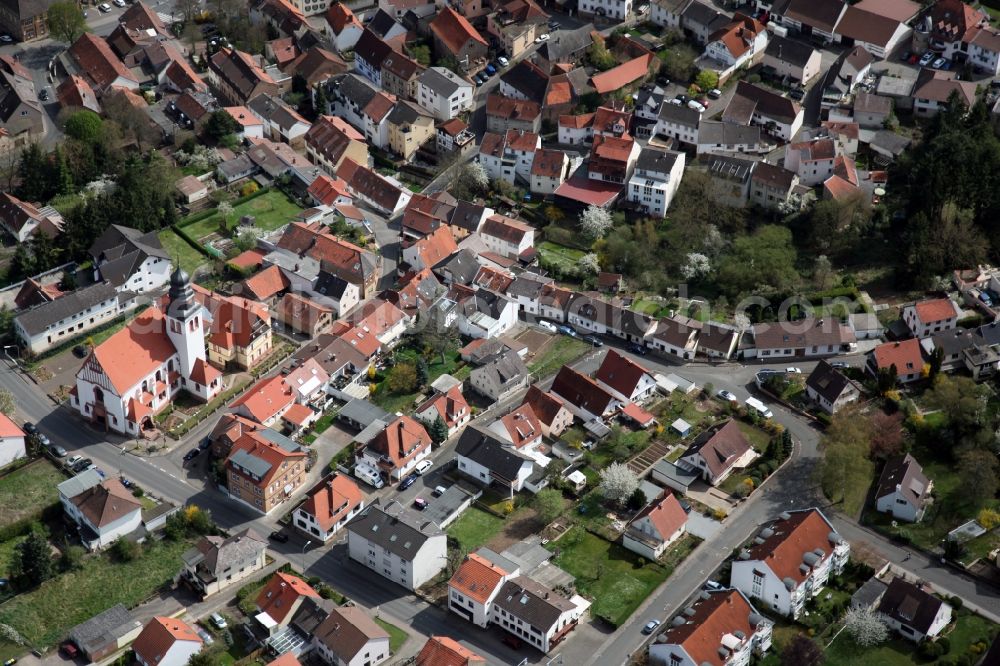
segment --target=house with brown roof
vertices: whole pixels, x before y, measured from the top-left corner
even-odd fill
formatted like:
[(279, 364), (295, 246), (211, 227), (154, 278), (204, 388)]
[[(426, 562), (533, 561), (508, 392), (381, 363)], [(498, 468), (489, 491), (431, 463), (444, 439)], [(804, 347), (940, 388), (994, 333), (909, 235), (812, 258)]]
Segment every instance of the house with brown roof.
[(712, 426), (703, 432), (692, 442), (678, 462), (681, 467), (700, 474), (705, 482), (716, 486), (726, 479), (733, 471), (747, 467), (757, 455), (736, 421), (730, 419)]
[(484, 548), (478, 552), (470, 553), (458, 567), (449, 581), (448, 610), (479, 627), (488, 627), (490, 620), (492, 603), (505, 582), (519, 574), (519, 569), (515, 563)]
[(221, 369), (239, 368), (246, 370), (252, 369), (266, 357), (272, 348), (271, 317), (266, 307), (256, 301), (236, 296), (226, 296), (193, 284), (196, 299), (205, 309), (210, 326), (206, 331), (209, 362)]
[(67, 51), (77, 70), (75, 73), (86, 79), (98, 96), (102, 95), (115, 86), (131, 90), (138, 90), (139, 84), (136, 78), (114, 53), (106, 40), (91, 33), (83, 33)]
[(799, 175), (789, 169), (759, 161), (751, 176), (750, 189), (750, 202), (766, 209), (778, 210), (789, 202), (800, 183)]
[(362, 449), (357, 452), (357, 461), (366, 463), (379, 470), (392, 481), (398, 481), (408, 474), (422, 460), (430, 454), (432, 442), (425, 428), (421, 423), (406, 415), (399, 415), (388, 423), (383, 430)]
[(865, 7), (854, 5), (847, 7), (836, 27), (836, 33), (842, 42), (849, 43), (866, 48), (875, 58), (882, 59), (887, 57), (901, 44), (912, 36), (912, 28), (906, 23), (906, 19), (901, 20), (892, 16), (886, 15), (878, 10), (877, 3), (870, 3)]
[(577, 625), (591, 604), (577, 594), (570, 598), (525, 576), (521, 575), (506, 581), (492, 603), (491, 622), (543, 652), (548, 653), (560, 644)]
[(304, 533), (325, 543), (335, 536), (340, 530), (365, 507), (364, 495), (356, 483), (348, 476), (341, 474), (335, 474), (321, 480), (307, 493), (304, 502), (297, 507), (292, 516), (292, 524)]
[(70, 75), (56, 88), (56, 96), (62, 108), (84, 108), (100, 114), (102, 109), (95, 93), (87, 79), (78, 75)]
[(486, 660), (460, 644), (452, 638), (445, 636), (430, 636), (416, 657), (416, 666), (486, 666)]
[(810, 374), (806, 380), (806, 393), (821, 409), (832, 415), (842, 408), (859, 400), (862, 393), (861, 387), (825, 360), (821, 360)]
[(0, 227), (14, 238), (17, 243), (23, 243), (35, 234), (40, 233), (52, 239), (61, 233), (64, 221), (61, 214), (53, 208), (46, 206), (39, 208), (32, 204), (19, 199), (7, 192), (1, 192), (0, 197)]
[(935, 638), (951, 623), (953, 615), (952, 607), (935, 596), (922, 586), (908, 581), (903, 578), (894, 578), (889, 584), (878, 604), (877, 611), (888, 627), (908, 639), (917, 643)]
[(287, 68), (287, 72), (293, 75), (302, 77), (310, 88), (323, 84), (334, 76), (348, 72), (351, 68), (341, 57), (325, 49), (317, 47), (312, 47), (303, 52)]
[(570, 159), (563, 150), (541, 148), (535, 151), (530, 172), (530, 191), (537, 194), (550, 195), (564, 183), (569, 175)]
[(231, 105), (245, 105), (256, 96), (263, 94), (269, 94), (273, 96), (280, 96), (281, 92), (277, 83), (250, 54), (234, 49), (222, 48), (209, 59), (208, 80), (219, 96)]
[(26, 141), (43, 134), (45, 129), (42, 119), (44, 113), (31, 76), (21, 65), (5, 55), (0, 62), (0, 125), (6, 129), (9, 136), (16, 136), (18, 141)]
[[(228, 491), (230, 497), (264, 514), (268, 513), (280, 504), (288, 500), (306, 480), (306, 452), (296, 443), (273, 430), (267, 428), (259, 430), (246, 430), (233, 444), (225, 463)], [(254, 390), (261, 400), (266, 399), (266, 394), (259, 394)]]
[(437, 391), (429, 398), (416, 408), (413, 416), (429, 427), (439, 418), (443, 420), (447, 428), (447, 433), (449, 437), (453, 435), (471, 419), (471, 410), (463, 394), (460, 384), (451, 387), (445, 392)]
[(548, 14), (532, 0), (510, 0), (506, 2), (493, 4), (496, 11), (489, 14), (487, 21), (487, 31), (491, 38), (499, 44), (510, 59), (517, 59), (532, 45), (537, 37), (547, 31)]
[(471, 25), (467, 19), (449, 6), (445, 6), (430, 23), (430, 28), (434, 43), (434, 48), (437, 58), (448, 57), (454, 58), (464, 70), (472, 69), (474, 62), (487, 56), (488, 43), (476, 29)]
[(874, 495), (876, 510), (889, 515), (894, 519), (914, 523), (919, 522), (922, 518), (926, 508), (932, 501), (931, 493), (933, 488), (933, 482), (925, 476), (921, 467), (912, 455), (906, 454), (888, 459), (883, 469)]
[(520, 451), (533, 451), (542, 441), (543, 433), (541, 424), (532, 407), (528, 404), (523, 403), (489, 425), (489, 430), (498, 435), (502, 439), (508, 442), (516, 449)]
[(344, 161), (349, 159), (359, 164), (367, 165), (370, 161), (366, 139), (361, 133), (340, 117), (325, 115), (321, 115), (305, 134), (304, 141), (307, 155), (311, 161), (319, 166), (331, 176), (335, 176)]
[(357, 162), (350, 158), (345, 158), (335, 175), (346, 181), (351, 192), (357, 199), (373, 207), (378, 211), (391, 218), (399, 213), (404, 209), (412, 194), (409, 190), (383, 177), (363, 164)]
[[(327, 330), (332, 324), (335, 314), (333, 309), (305, 296), (294, 293), (286, 293), (275, 308), (276, 319), (289, 329), (305, 334), (310, 338), (316, 337)], [(357, 285), (350, 285), (353, 289), (357, 293)]]
[(406, 100), (398, 101), (385, 119), (388, 130), (388, 148), (407, 162), (412, 161), (420, 149), (429, 142), (433, 141), (436, 135), (435, 118), (432, 114), (416, 103)]
[(728, 25), (716, 31), (710, 35), (705, 47), (704, 55), (718, 70), (723, 77), (728, 77), (737, 68), (755, 59), (759, 60), (758, 55), (763, 53), (768, 46), (769, 34), (763, 23), (746, 15), (736, 12)]
[(191, 586), (204, 598), (208, 597), (252, 576), (267, 565), (266, 549), (268, 544), (266, 540), (249, 527), (228, 537), (212, 535), (202, 537), (194, 546), (182, 555), (183, 567), (180, 574), (181, 580)]
[(705, 590), (686, 608), (669, 622), (666, 628), (649, 647), (650, 661), (665, 664), (692, 664), (718, 666), (732, 666), (749, 663), (754, 655), (761, 657), (770, 649), (774, 624), (764, 617), (740, 590)]
[(687, 515), (677, 498), (672, 492), (664, 492), (661, 497), (649, 503), (629, 522), (623, 535), (622, 545), (627, 549), (651, 561), (657, 561), (668, 547), (684, 535), (686, 527)]
[(508, 97), (496, 94), (489, 94), (487, 98), (486, 110), (487, 124), (487, 131), (502, 134), (510, 130), (539, 133), (541, 125), (541, 108), (537, 102)]
[(339, 52), (345, 52), (353, 49), (364, 30), (362, 23), (348, 6), (340, 2), (335, 2), (330, 5), (325, 14), (326, 19), (334, 48)]
[(191, 657), (200, 652), (203, 646), (203, 640), (191, 626), (179, 619), (157, 616), (150, 620), (133, 642), (132, 647), (136, 660), (142, 666), (186, 666)]
[(904, 307), (902, 319), (914, 337), (919, 338), (924, 338), (938, 333), (955, 329), (961, 313), (960, 307), (947, 297), (923, 300)]
[(613, 349), (609, 349), (593, 378), (623, 402), (643, 402), (652, 396), (656, 390), (656, 382), (650, 371), (626, 356)]
[(792, 619), (797, 619), (804, 609), (806, 601), (819, 595), (831, 576), (839, 574), (847, 563), (850, 555), (850, 545), (837, 533), (832, 524), (819, 509), (812, 508), (783, 513), (774, 521), (765, 526), (732, 563), (730, 585), (752, 599), (756, 599), (769, 610)]
[(81, 542), (90, 550), (99, 550), (110, 545), (120, 537), (130, 535), (141, 526), (141, 503), (115, 478), (103, 480), (97, 472), (84, 478), (76, 477), (70, 481), (79, 480), (78, 484), (66, 482), (59, 486), (59, 496), (67, 517), (76, 523)]
[(279, 571), (270, 577), (255, 599), (257, 613), (253, 618), (259, 623), (273, 636), (289, 625), (295, 615), (307, 600), (319, 600), (320, 596), (312, 587), (301, 578), (285, 572)]
[(418, 97), (418, 80), (425, 68), (415, 60), (400, 52), (394, 50), (381, 64), (381, 84), (384, 91), (391, 95), (395, 95), (398, 99), (416, 101)]
[(796, 174), (803, 185), (810, 186), (819, 185), (833, 175), (834, 161), (842, 152), (838, 143), (831, 138), (825, 137), (819, 137), (812, 139), (790, 143), (785, 146), (784, 155), (784, 169)]
[(965, 52), (980, 28), (989, 25), (989, 17), (985, 12), (961, 0), (936, 0), (930, 7), (930, 38), (936, 50), (940, 49), (941, 56), (950, 59), (954, 58), (956, 52)]
[(744, 81), (739, 81), (734, 95), (723, 113), (722, 121), (745, 125), (759, 125), (767, 132), (784, 141), (789, 141), (797, 134), (803, 123), (804, 115), (802, 108), (798, 103), (777, 93)]
[(649, 71), (652, 60), (655, 56), (651, 54), (643, 54), (606, 71), (595, 74), (591, 77), (591, 83), (596, 92), (601, 95), (609, 94), (641, 82), (650, 76)]
[(587, 177), (591, 180), (611, 183), (624, 186), (631, 178), (642, 148), (628, 133), (618, 137), (595, 133), (587, 167)]
[(573, 424), (573, 414), (565, 405), (563, 400), (550, 392), (543, 391), (536, 385), (532, 385), (529, 389), (522, 404), (531, 407), (533, 413), (539, 422), (544, 437), (556, 438)]
[(563, 366), (556, 376), (551, 387), (551, 392), (564, 401), (567, 408), (578, 418), (585, 422), (604, 419), (612, 415), (622, 407), (625, 401), (619, 398), (589, 377), (568, 366)]
[(914, 113), (924, 117), (935, 115), (945, 108), (952, 94), (957, 94), (960, 101), (967, 109), (971, 109), (976, 99), (976, 83), (958, 80), (955, 73), (928, 69), (922, 69), (912, 93)]
[(851, 329), (834, 318), (821, 319), (810, 318), (799, 321), (792, 321), (756, 324), (753, 328), (754, 345), (752, 350), (748, 349), (745, 353), (766, 359), (831, 355), (851, 350), (856, 344), (856, 337)]
[(837, 26), (845, 12), (848, 3), (843, 0), (773, 0), (770, 4), (771, 20), (778, 25), (801, 31), (806, 30), (810, 31), (819, 38), (829, 41), (839, 41), (836, 31)]
[(332, 609), (327, 617), (314, 631), (311, 644), (325, 662), (339, 666), (374, 666), (391, 657), (389, 633), (371, 619), (364, 610), (357, 606), (342, 606)]

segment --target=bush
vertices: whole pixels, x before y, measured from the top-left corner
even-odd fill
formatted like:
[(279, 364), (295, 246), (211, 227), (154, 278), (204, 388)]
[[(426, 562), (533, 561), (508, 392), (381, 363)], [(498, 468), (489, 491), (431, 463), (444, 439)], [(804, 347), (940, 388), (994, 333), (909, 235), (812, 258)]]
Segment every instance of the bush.
[(924, 659), (928, 661), (933, 661), (944, 654), (942, 647), (936, 642), (928, 640), (925, 640), (920, 643), (918, 650), (919, 655)]
[(950, 641), (947, 637), (942, 637), (937, 640), (937, 642), (941, 649), (941, 654), (944, 655), (949, 653), (951, 648)]
[(256, 193), (259, 189), (259, 188), (256, 182), (252, 181), (247, 183), (240, 189), (240, 193), (242, 197), (246, 197)]
[(129, 562), (138, 558), (141, 553), (141, 548), (138, 543), (129, 540), (121, 535), (114, 543), (111, 549), (112, 555), (118, 560), (122, 562)]

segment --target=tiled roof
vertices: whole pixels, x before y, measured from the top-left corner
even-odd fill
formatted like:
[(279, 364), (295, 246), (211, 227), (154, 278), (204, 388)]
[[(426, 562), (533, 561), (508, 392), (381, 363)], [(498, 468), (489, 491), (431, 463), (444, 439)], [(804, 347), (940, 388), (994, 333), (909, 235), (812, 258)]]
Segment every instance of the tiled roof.
[(661, 644), (681, 646), (693, 662), (702, 666), (727, 666), (730, 652), (723, 640), (727, 637), (734, 638), (742, 634), (744, 640), (755, 633), (756, 624), (751, 624), (751, 619), (762, 620), (748, 600), (738, 589), (710, 591), (696, 600), (692, 606), (694, 613), (678, 616), (686, 621), (682, 624), (671, 624), (661, 635)]
[(879, 480), (875, 496), (876, 500), (899, 491), (914, 507), (918, 507), (927, 495), (930, 489), (930, 482), (923, 472), (922, 468), (913, 456), (908, 453), (888, 460), (885, 465)]
[(612, 394), (602, 388), (591, 378), (577, 371), (569, 366), (563, 366), (560, 370), (552, 384), (551, 390), (563, 399), (578, 408), (599, 416), (605, 412), (614, 400)]
[(649, 504), (632, 519), (631, 524), (647, 518), (659, 535), (661, 541), (668, 541), (681, 529), (685, 526), (687, 519), (687, 514), (673, 492), (666, 491), (662, 497)]
[(535, 151), (531, 169), (531, 175), (554, 179), (560, 179), (564, 177), (567, 163), (566, 154), (560, 150), (543, 148)]
[(322, 530), (329, 531), (341, 520), (363, 502), (364, 498), (363, 494), (354, 481), (345, 475), (339, 474), (323, 480), (308, 493), (300, 509), (314, 517)]
[(560, 115), (558, 119), (558, 124), (560, 127), (564, 127), (576, 129), (583, 129), (592, 126), (595, 114), (593, 113), (585, 113), (587, 114), (571, 115)]
[(151, 308), (140, 315), (127, 326), (93, 349), (91, 355), (97, 362), (119, 395), (124, 395), (143, 379), (165, 364), (177, 351), (166, 334), (163, 312), (157, 308)]
[(532, 121), (540, 115), (540, 106), (537, 102), (507, 97), (497, 94), (490, 94), (487, 98), (486, 110), (487, 116), (495, 116), (506, 120), (523, 121)]
[(103, 92), (120, 77), (138, 85), (138, 81), (112, 51), (107, 42), (103, 39), (90, 33), (84, 33), (68, 50), (78, 65), (83, 75), (90, 79), (96, 89)]
[(0, 438), (5, 438), (24, 437), (25, 434), (6, 414), (0, 413)]
[(280, 268), (272, 265), (258, 273), (245, 280), (243, 286), (251, 295), (259, 300), (267, 300), (283, 290), (287, 290), (290, 286), (288, 279)]
[(701, 456), (712, 476), (717, 478), (729, 470), (743, 456), (752, 448), (736, 421), (728, 420), (723, 423), (711, 427), (699, 435), (689, 447), (684, 458), (697, 454)]
[(470, 39), (486, 47), (487, 43), (480, 33), (469, 23), (467, 19), (449, 6), (445, 6), (437, 15), (430, 24), (430, 28), (434, 36), (444, 44), (450, 51), (452, 55), (459, 54)]
[(401, 468), (421, 452), (430, 448), (431, 440), (423, 425), (406, 415), (400, 415), (391, 421), (368, 445), (369, 449), (385, 457), (394, 470)]
[(143, 662), (149, 666), (157, 666), (166, 655), (176, 641), (188, 641), (200, 644), (203, 642), (194, 629), (180, 619), (158, 616), (151, 619), (132, 644), (132, 648)]
[(523, 404), (530, 406), (539, 421), (547, 426), (551, 425), (561, 409), (565, 409), (563, 400), (549, 392), (542, 391), (537, 385), (532, 385), (525, 396)]
[(768, 526), (771, 536), (762, 539), (760, 543), (753, 543), (750, 548), (750, 560), (764, 562), (780, 580), (790, 579), (796, 583), (801, 583), (808, 577), (810, 570), (803, 571), (804, 557), (807, 553), (813, 553), (821, 557), (829, 555), (832, 551), (831, 537), (836, 535), (834, 528), (820, 511), (815, 508), (786, 513), (787, 518), (782, 517)]
[(387, 210), (394, 210), (403, 194), (401, 189), (371, 170), (348, 158), (343, 161), (336, 175), (347, 181), (352, 190), (368, 197)]
[(877, 369), (887, 369), (894, 365), (898, 375), (912, 374), (921, 372), (923, 367), (923, 358), (919, 339), (908, 339), (897, 342), (888, 342), (875, 347), (873, 354)]
[(738, 58), (748, 51), (758, 34), (765, 30), (765, 26), (755, 19), (738, 12), (734, 14), (732, 22), (726, 27), (715, 32), (707, 38), (709, 42), (721, 42), (733, 57)]
[(879, 613), (903, 625), (910, 627), (918, 632), (925, 634), (930, 631), (941, 609), (943, 602), (920, 587), (902, 578), (894, 578), (891, 582), (883, 595), (878, 607)]
[(591, 81), (596, 91), (600, 94), (605, 94), (619, 89), (649, 75), (649, 65), (655, 56), (649, 55), (642, 55), (606, 71), (592, 76)]
[(135, 498), (129, 490), (125, 488), (119, 480), (111, 478), (75, 496), (71, 500), (92, 525), (97, 528), (102, 528), (128, 515), (141, 509), (141, 505)]
[(958, 316), (955, 306), (949, 298), (941, 298), (932, 300), (918, 301), (914, 306), (917, 316), (922, 323), (927, 324), (949, 320)]
[(313, 632), (315, 640), (326, 646), (335, 657), (338, 663), (349, 664), (361, 662), (360, 653), (374, 640), (382, 639), (387, 641), (389, 634), (371, 619), (364, 610), (357, 606), (340, 606), (331, 610), (328, 616)]
[(807, 378), (806, 386), (812, 389), (821, 397), (833, 403), (839, 398), (844, 391), (853, 385), (852, 381), (825, 360), (821, 360)]
[(607, 385), (627, 397), (631, 396), (644, 376), (651, 376), (647, 370), (630, 358), (610, 348), (605, 356), (595, 375), (595, 379)]
[(507, 572), (485, 558), (475, 553), (470, 553), (456, 571), (449, 582), (449, 586), (464, 595), (481, 604), (486, 604), (493, 594), (501, 584), (504, 578), (512, 572)]
[(506, 415), (500, 418), (500, 422), (515, 448), (519, 448), (540, 438), (542, 434), (541, 425), (531, 406), (523, 403)]
[(470, 409), (459, 384), (450, 388), (446, 393), (436, 393), (420, 405), (415, 411), (415, 415), (422, 415), (426, 414), (433, 417), (440, 417), (449, 429), (457, 426), (461, 418), (470, 414)]
[(485, 666), (485, 659), (460, 644), (450, 637), (442, 636), (431, 636), (424, 645), (416, 658), (416, 666)]
[[(365, 137), (339, 117), (321, 115), (307, 132), (304, 139), (307, 144), (337, 167), (344, 155), (353, 143), (365, 143)], [(365, 146), (367, 153), (367, 144)]]
[(304, 597), (320, 598), (319, 594), (301, 578), (282, 572), (276, 572), (268, 581), (256, 598), (256, 604), (260, 611), (268, 614), (277, 624), (282, 624), (288, 614), (299, 598)]
[(231, 407), (243, 407), (251, 418), (261, 423), (265, 422), (295, 401), (291, 387), (286, 384), (284, 376), (277, 375), (272, 377), (260, 380), (236, 400), (231, 403)]

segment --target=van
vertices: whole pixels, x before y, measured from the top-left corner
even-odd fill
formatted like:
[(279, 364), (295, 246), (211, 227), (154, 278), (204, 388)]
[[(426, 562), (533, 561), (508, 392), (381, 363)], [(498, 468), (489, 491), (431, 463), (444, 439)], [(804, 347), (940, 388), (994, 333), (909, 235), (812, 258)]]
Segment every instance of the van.
[(761, 416), (768, 419), (773, 418), (773, 413), (766, 405), (766, 404), (755, 398), (751, 397), (746, 399), (745, 404), (747, 408), (757, 413)]
[(537, 323), (539, 327), (548, 332), (553, 333), (557, 333), (557, 327), (553, 323), (543, 320), (539, 320)]
[(702, 104), (695, 100), (691, 100), (687, 103), (687, 107), (700, 113), (704, 113), (707, 109)]
[(370, 466), (363, 463), (360, 463), (355, 466), (354, 473), (356, 477), (377, 489), (383, 488), (385, 484), (380, 474)]

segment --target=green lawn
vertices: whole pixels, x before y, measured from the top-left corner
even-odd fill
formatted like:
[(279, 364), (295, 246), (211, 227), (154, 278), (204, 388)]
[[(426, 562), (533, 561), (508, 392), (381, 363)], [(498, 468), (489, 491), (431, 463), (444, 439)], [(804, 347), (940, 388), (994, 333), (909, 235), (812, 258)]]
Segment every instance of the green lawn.
[(48, 461), (43, 459), (30, 464), (0, 478), (0, 526), (6, 526), (23, 519), (37, 515), (46, 507), (60, 502), (56, 485), (66, 480), (66, 476)]
[(164, 249), (175, 263), (179, 264), (189, 275), (193, 275), (197, 269), (208, 264), (210, 260), (191, 246), (169, 227), (158, 232), (158, 236)]
[(603, 618), (617, 626), (626, 621), (640, 604), (671, 574), (673, 568), (658, 563), (640, 562), (641, 558), (618, 544), (607, 541), (591, 534), (579, 527), (573, 527), (559, 540), (549, 543), (546, 547), (558, 553), (554, 560), (557, 565), (576, 577), (576, 586), (579, 592), (593, 600), (592, 614)]
[(586, 253), (585, 251), (560, 245), (549, 241), (544, 241), (536, 246), (540, 256), (540, 260), (542, 264), (553, 266), (557, 266), (563, 271), (569, 270), (575, 268), (576, 264)]
[(13, 559), (15, 549), (27, 536), (19, 536), (0, 543), (0, 577), (9, 578), (10, 570), (10, 566)]
[(449, 536), (458, 541), (462, 548), (468, 552), (472, 552), (487, 543), (503, 529), (504, 520), (472, 505), (458, 519), (448, 527), (447, 532)]
[(399, 650), (409, 638), (409, 634), (405, 631), (394, 625), (379, 618), (374, 618), (374, 621), (386, 631), (390, 636), (390, 649), (393, 654), (397, 654)]
[[(228, 229), (232, 229), (244, 215), (253, 215), (255, 219), (255, 227), (268, 231), (274, 230), (290, 222), (303, 209), (279, 190), (271, 191), (235, 206), (227, 224)], [(185, 232), (193, 239), (198, 240), (220, 231), (221, 216), (216, 214), (184, 227)]]
[[(378, 377), (379, 388), (372, 400), (389, 413), (401, 412), (412, 413), (416, 406), (415, 402), (421, 391), (399, 394), (390, 392), (384, 381), (385, 377)], [(424, 358), (428, 364), (428, 385), (434, 381), (443, 374), (455, 374), (463, 362), (457, 348), (445, 352), (443, 362), (441, 355), (435, 353)], [(394, 352), (393, 364), (404, 363), (416, 365), (421, 353), (411, 347), (401, 347)], [(433, 391), (428, 388), (423, 392), (429, 396)]]
[(557, 372), (562, 366), (574, 361), (591, 349), (592, 345), (577, 338), (564, 335), (560, 335), (546, 347), (541, 355), (536, 356), (527, 366), (530, 372), (535, 373), (538, 379)]
[(72, 627), (118, 603), (122, 603), (131, 608), (152, 595), (156, 590), (175, 576), (181, 564), (180, 556), (190, 545), (189, 541), (175, 542), (163, 541), (144, 547), (143, 555), (132, 562), (115, 564), (107, 554), (85, 558), (83, 567), (78, 571), (60, 575), (32, 591), (20, 595), (0, 607), (0, 623), (10, 624), (35, 647), (53, 646)]

